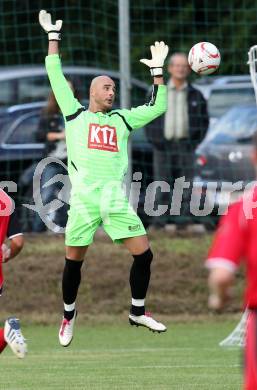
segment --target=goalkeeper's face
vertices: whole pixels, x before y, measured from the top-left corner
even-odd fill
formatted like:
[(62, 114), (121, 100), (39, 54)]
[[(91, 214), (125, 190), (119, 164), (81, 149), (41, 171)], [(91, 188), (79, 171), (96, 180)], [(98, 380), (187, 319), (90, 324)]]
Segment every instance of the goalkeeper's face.
[(107, 76), (98, 76), (92, 80), (90, 90), (90, 100), (94, 105), (98, 111), (104, 111), (102, 112), (108, 111), (111, 109), (115, 98), (115, 84), (113, 80), (109, 77)]

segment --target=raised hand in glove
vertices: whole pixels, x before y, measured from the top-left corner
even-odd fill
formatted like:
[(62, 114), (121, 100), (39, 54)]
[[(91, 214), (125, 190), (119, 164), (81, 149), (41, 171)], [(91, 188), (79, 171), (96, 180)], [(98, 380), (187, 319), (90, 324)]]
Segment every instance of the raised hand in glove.
[(167, 45), (162, 41), (160, 42), (156, 41), (154, 45), (151, 45), (150, 50), (151, 48), (152, 59), (140, 59), (140, 62), (145, 64), (146, 65), (150, 68), (151, 75), (154, 77), (162, 77), (163, 73), (163, 68), (164, 62), (168, 54), (169, 49)]
[(57, 41), (61, 40), (61, 36), (60, 32), (62, 25), (62, 20), (57, 20), (55, 24), (53, 24), (51, 18), (51, 14), (44, 10), (41, 10), (39, 13), (39, 22), (43, 29), (48, 33), (48, 37), (49, 41)]

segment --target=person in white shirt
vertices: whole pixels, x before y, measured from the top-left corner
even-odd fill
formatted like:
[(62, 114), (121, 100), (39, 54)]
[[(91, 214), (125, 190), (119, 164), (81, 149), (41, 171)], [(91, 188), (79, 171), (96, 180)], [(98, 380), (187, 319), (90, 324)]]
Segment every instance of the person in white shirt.
[[(190, 181), (193, 175), (193, 154), (196, 147), (202, 140), (206, 133), (208, 127), (209, 121), (206, 102), (200, 91), (196, 89), (189, 83), (188, 78), (190, 71), (186, 55), (183, 53), (175, 53), (170, 57), (168, 65), (168, 72), (170, 77), (167, 83), (168, 89), (168, 108), (165, 114), (150, 124), (146, 128), (146, 133), (148, 140), (153, 144), (153, 164), (154, 180), (159, 181), (165, 181), (171, 185), (171, 193), (162, 193), (159, 188), (156, 195), (156, 207), (160, 204), (170, 205), (174, 183), (177, 178), (185, 176), (185, 180)], [(184, 192), (180, 216), (178, 220), (181, 224), (188, 222), (189, 213), (189, 205), (191, 193), (190, 189)], [(156, 227), (163, 227), (169, 219), (169, 208), (166, 214), (153, 218), (153, 225)]]

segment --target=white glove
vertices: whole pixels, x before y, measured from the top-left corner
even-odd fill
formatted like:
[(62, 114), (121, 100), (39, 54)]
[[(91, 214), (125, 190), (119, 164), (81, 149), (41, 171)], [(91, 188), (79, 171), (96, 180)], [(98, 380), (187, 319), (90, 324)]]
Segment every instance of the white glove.
[(156, 41), (155, 44), (150, 47), (152, 56), (152, 60), (146, 59), (141, 59), (140, 62), (143, 63), (149, 67), (150, 67), (150, 71), (152, 76), (162, 76), (163, 74), (163, 66), (169, 50), (168, 46), (162, 41), (160, 42)]
[(3, 263), (7, 262), (10, 258), (11, 253), (11, 249), (5, 244), (2, 244), (1, 250), (2, 252), (2, 261)]
[(46, 12), (45, 10), (41, 10), (39, 13), (39, 22), (43, 29), (48, 33), (48, 37), (49, 41), (57, 41), (61, 40), (61, 36), (60, 32), (62, 25), (62, 20), (57, 20), (55, 24), (52, 24), (51, 15), (51, 14)]

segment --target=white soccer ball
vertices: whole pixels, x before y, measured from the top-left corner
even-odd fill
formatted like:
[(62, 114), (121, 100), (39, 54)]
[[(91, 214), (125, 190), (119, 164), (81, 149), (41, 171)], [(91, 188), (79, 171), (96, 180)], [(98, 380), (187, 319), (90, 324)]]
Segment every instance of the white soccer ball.
[(192, 47), (189, 53), (188, 57), (188, 61), (190, 66), (192, 70), (200, 75), (207, 75), (211, 74), (217, 70), (220, 64), (221, 58), (220, 53), (216, 46), (208, 42), (199, 42)]

